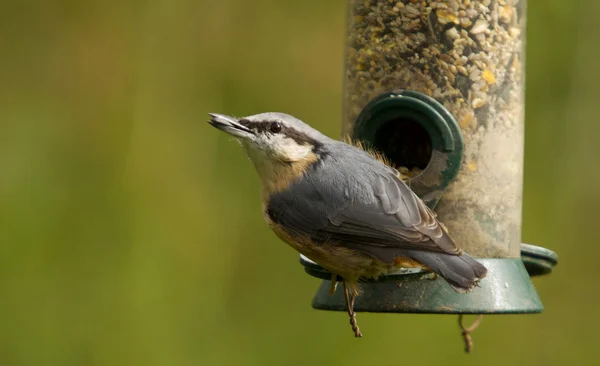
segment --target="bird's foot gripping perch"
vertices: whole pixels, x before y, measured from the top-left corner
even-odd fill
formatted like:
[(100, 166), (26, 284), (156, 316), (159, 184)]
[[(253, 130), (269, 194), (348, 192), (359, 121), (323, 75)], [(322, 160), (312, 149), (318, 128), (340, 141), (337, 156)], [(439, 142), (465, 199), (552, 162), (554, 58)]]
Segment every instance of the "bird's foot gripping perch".
[(337, 287), (338, 282), (337, 281), (337, 276), (336, 274), (332, 274), (331, 283), (331, 285), (329, 289), (329, 295), (332, 296), (335, 294)]
[[(355, 299), (357, 295), (357, 291), (355, 287), (351, 289), (346, 285), (346, 281), (343, 280), (345, 300), (346, 298), (347, 311), (350, 318), (350, 324), (355, 335), (355, 337), (362, 337), (362, 334), (358, 326), (356, 318), (356, 313), (354, 310), (354, 305)], [(337, 287), (338, 281), (337, 282), (338, 277), (336, 274), (332, 274), (331, 283), (329, 290), (330, 297), (334, 295)]]
[(356, 318), (356, 313), (354, 310), (354, 304), (356, 296), (356, 292), (355, 289), (349, 290), (345, 280), (343, 281), (345, 297), (346, 301), (348, 314), (350, 318), (350, 324), (355, 335), (355, 337), (362, 337), (362, 334), (358, 326)]

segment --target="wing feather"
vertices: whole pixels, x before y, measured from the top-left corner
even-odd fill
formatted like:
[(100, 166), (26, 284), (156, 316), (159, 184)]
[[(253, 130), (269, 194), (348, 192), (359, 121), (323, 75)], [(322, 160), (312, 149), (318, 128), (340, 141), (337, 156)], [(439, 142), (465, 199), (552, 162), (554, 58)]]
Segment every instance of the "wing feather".
[(460, 250), (448, 235), (438, 221), (434, 212), (430, 209), (398, 178), (390, 174), (386, 177), (377, 177), (376, 183), (373, 187), (373, 194), (376, 200), (355, 200), (349, 205), (330, 214), (329, 223), (323, 230), (332, 234), (332, 239), (338, 238), (376, 245), (407, 249), (415, 249), (441, 251), (452, 254), (459, 254)]

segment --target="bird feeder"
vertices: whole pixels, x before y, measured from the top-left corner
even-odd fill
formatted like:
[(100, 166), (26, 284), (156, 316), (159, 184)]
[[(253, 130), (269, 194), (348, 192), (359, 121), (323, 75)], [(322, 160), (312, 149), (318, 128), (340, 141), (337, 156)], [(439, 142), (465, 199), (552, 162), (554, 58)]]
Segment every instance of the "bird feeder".
[[(524, 133), (524, 68), (525, 0), (461, 0), (429, 1), (349, 0), (348, 4), (343, 107), (343, 133), (383, 153), (405, 177), (408, 185), (435, 211), (454, 239), (464, 250), (488, 268), (488, 276), (469, 294), (457, 294), (445, 281), (419, 269), (403, 269), (384, 278), (362, 284), (363, 294), (357, 298), (354, 310), (368, 312), (487, 314), (496, 313), (539, 313), (544, 309), (529, 276), (549, 273), (558, 260), (556, 254), (544, 248), (521, 243), (521, 223)], [(308, 258), (300, 257), (307, 273), (324, 280), (313, 300), (313, 308), (342, 311), (346, 309), (343, 294), (329, 295), (331, 274)]]

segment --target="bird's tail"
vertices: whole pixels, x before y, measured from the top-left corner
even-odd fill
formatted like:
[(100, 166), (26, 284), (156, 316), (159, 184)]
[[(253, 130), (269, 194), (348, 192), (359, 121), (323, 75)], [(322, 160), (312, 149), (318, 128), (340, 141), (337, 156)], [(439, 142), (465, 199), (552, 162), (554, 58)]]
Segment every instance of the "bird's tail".
[(463, 293), (469, 293), (487, 274), (487, 268), (467, 254), (455, 255), (444, 253), (417, 251), (411, 251), (410, 257), (428, 267), (447, 281), (456, 292)]

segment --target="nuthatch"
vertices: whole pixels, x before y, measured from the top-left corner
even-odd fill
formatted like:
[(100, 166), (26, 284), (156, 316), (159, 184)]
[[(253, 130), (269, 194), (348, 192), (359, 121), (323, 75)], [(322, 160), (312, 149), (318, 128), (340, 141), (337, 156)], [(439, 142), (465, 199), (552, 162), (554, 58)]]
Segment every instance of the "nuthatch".
[(262, 206), (265, 220), (277, 236), (296, 250), (332, 273), (332, 284), (337, 283), (338, 276), (342, 278), (351, 325), (357, 338), (362, 336), (355, 320), (354, 300), (359, 293), (358, 281), (362, 278), (377, 278), (401, 267), (423, 268), (442, 276), (456, 292), (467, 293), (487, 274), (487, 269), (460, 249), (437, 219), (435, 214), (402, 180), (397, 170), (379, 160), (375, 156), (352, 145), (329, 138), (293, 116), (281, 113), (263, 113), (239, 119), (221, 114), (211, 114), (210, 124), (236, 138), (245, 149), (261, 179)]

